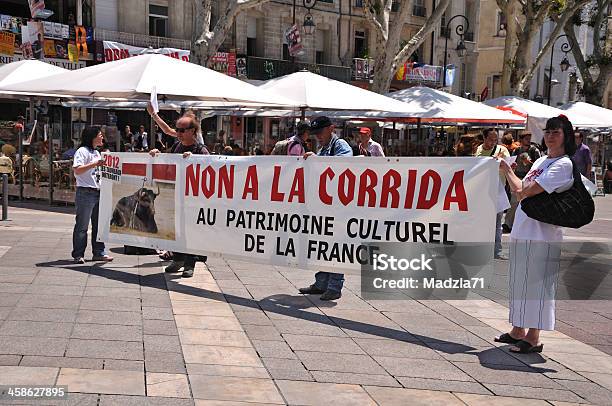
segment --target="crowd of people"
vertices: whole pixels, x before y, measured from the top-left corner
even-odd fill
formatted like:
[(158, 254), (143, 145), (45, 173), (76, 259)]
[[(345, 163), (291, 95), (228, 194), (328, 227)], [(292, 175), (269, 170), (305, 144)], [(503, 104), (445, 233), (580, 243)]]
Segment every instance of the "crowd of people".
[[(521, 132), (516, 139), (508, 131), (499, 143), (499, 130), (489, 127), (477, 135), (461, 137), (455, 147), (456, 156), (491, 157), (499, 161), (500, 195), (497, 204), (494, 255), (497, 259), (509, 261), (510, 299), (510, 321), (513, 326), (512, 330), (495, 338), (499, 342), (513, 344), (511, 351), (523, 353), (541, 352), (543, 347), (539, 340), (540, 330), (554, 330), (556, 277), (559, 269), (560, 243), (563, 237), (561, 227), (535, 220), (527, 216), (518, 203), (525, 198), (539, 194), (566, 191), (573, 183), (573, 166), (586, 178), (590, 175), (591, 159), (589, 149), (582, 143), (583, 133), (575, 132), (567, 117), (560, 116), (549, 119), (544, 130), (544, 141), (541, 147), (532, 143), (530, 132)], [(77, 180), (76, 209), (77, 213), (73, 236), (73, 248), (72, 256), (77, 263), (84, 263), (88, 224), (92, 223), (92, 248), (94, 261), (112, 261), (103, 243), (96, 242), (100, 178), (98, 168), (103, 163), (97, 149), (103, 145), (103, 137), (99, 127), (88, 127), (82, 133), (82, 146), (75, 152), (74, 169)], [(315, 156), (357, 156), (384, 157), (383, 147), (373, 140), (371, 130), (366, 127), (358, 128), (359, 143), (355, 148), (336, 134), (334, 124), (327, 116), (318, 116), (309, 122), (300, 122), (294, 136), (276, 143), (272, 155), (302, 156), (305, 160)], [(181, 116), (172, 128), (149, 106), (148, 111), (160, 130), (172, 144), (166, 151), (188, 157), (194, 154), (205, 155), (210, 153), (201, 140), (199, 123), (195, 115), (189, 112)], [(345, 275), (321, 271), (316, 273), (314, 283), (298, 290), (303, 294), (321, 295), (320, 300), (336, 300), (341, 298)], [(173, 260), (164, 270), (169, 273), (182, 272), (183, 277), (192, 277), (197, 260), (205, 262), (207, 258), (188, 253), (164, 252), (161, 257)], [(140, 126), (139, 132), (132, 137), (134, 148), (146, 150), (144, 126)], [(504, 230), (510, 233), (509, 257), (502, 254), (501, 237)], [(308, 143), (313, 135), (320, 147), (317, 152), (311, 150)], [(151, 148), (148, 153), (154, 158), (162, 151), (158, 148)]]

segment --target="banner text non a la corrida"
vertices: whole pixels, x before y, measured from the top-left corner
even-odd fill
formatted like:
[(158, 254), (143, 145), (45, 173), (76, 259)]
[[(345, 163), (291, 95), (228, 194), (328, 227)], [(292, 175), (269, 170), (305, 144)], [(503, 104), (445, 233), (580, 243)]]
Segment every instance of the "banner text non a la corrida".
[(105, 241), (208, 255), (220, 255), (273, 264), (317, 269), (322, 268), (356, 269), (368, 262), (379, 243), (421, 243), (451, 245), (457, 242), (488, 243), (493, 240), (498, 177), (496, 161), (485, 158), (410, 158), (312, 157), (306, 160), (293, 157), (248, 157), (192, 156), (186, 159), (178, 155), (163, 154), (154, 158), (141, 154), (107, 154), (103, 172), (100, 223), (101, 239)]

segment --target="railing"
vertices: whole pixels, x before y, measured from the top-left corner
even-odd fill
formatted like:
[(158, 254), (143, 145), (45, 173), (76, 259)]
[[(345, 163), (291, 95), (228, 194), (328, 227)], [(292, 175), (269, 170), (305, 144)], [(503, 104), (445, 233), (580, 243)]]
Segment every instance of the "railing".
[(424, 17), (426, 17), (426, 8), (425, 6), (415, 5), (413, 7), (413, 16)]
[(347, 67), (331, 65), (311, 64), (298, 62), (294, 63), (290, 61), (256, 57), (247, 57), (247, 75), (249, 79), (262, 80), (267, 80), (299, 71), (305, 69), (311, 72), (336, 80), (344, 82), (350, 82), (351, 76), (351, 69)]
[(96, 28), (94, 30), (94, 39), (101, 41), (114, 41), (129, 45), (141, 47), (165, 48), (190, 49), (190, 41), (182, 39), (152, 36), (148, 35), (123, 32), (113, 31)]

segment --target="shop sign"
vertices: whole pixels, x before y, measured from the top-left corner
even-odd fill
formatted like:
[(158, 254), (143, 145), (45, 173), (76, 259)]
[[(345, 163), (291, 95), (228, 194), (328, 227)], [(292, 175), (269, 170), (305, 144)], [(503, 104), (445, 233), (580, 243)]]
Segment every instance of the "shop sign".
[(439, 82), (441, 78), (441, 72), (442, 68), (440, 66), (424, 65), (413, 63), (406, 63), (396, 72), (396, 80), (405, 81), (428, 82)]
[[(43, 58), (41, 61), (66, 69), (70, 70), (74, 70), (86, 67), (86, 61), (72, 62), (64, 59), (54, 58)], [(26, 59), (19, 55), (12, 55), (0, 54), (0, 65), (22, 60)]]
[(216, 52), (214, 56), (211, 59), (210, 64), (210, 68), (221, 73), (231, 76), (236, 77), (236, 54), (233, 52)]
[(7, 32), (0, 32), (0, 53), (10, 55), (14, 55), (15, 47), (15, 34)]
[(128, 58), (134, 56), (146, 54), (161, 54), (185, 61), (189, 61), (190, 51), (176, 48), (146, 48), (133, 46), (112, 41), (103, 41), (105, 57), (105, 62), (109, 62)]

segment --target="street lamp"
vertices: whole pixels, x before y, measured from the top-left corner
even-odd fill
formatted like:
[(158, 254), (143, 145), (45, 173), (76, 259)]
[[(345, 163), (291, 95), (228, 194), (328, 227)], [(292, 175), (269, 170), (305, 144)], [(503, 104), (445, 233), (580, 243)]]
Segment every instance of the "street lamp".
[[(552, 44), (550, 62), (549, 67), (548, 90), (548, 105), (550, 106), (551, 103), (552, 77), (553, 68), (552, 67), (553, 63), (554, 49), (557, 40), (563, 37), (567, 37), (567, 35), (563, 34), (557, 37)], [(560, 64), (560, 68), (562, 72), (567, 71), (571, 65), (567, 58), (567, 54), (572, 50), (572, 46), (570, 42), (564, 42), (561, 46), (561, 50), (565, 55)]]
[(447, 56), (448, 48), (448, 40), (451, 36), (450, 27), (451, 22), (456, 18), (463, 18), (465, 21), (465, 27), (461, 24), (457, 25), (455, 30), (459, 38), (456, 49), (457, 55), (461, 58), (465, 56), (467, 52), (464, 41), (463, 42), (464, 35), (469, 29), (469, 22), (468, 18), (464, 15), (454, 15), (447, 23), (446, 26), (446, 32), (445, 47), (444, 52), (443, 83), (442, 87), (446, 87)]
[[(312, 15), (311, 10), (315, 7), (318, 0), (302, 0), (303, 7), (307, 9), (307, 12), (304, 19), (303, 23), (304, 33), (307, 35), (311, 35), (314, 33), (316, 26)], [(296, 4), (297, 0), (293, 0), (293, 24), (297, 23), (296, 22)]]

